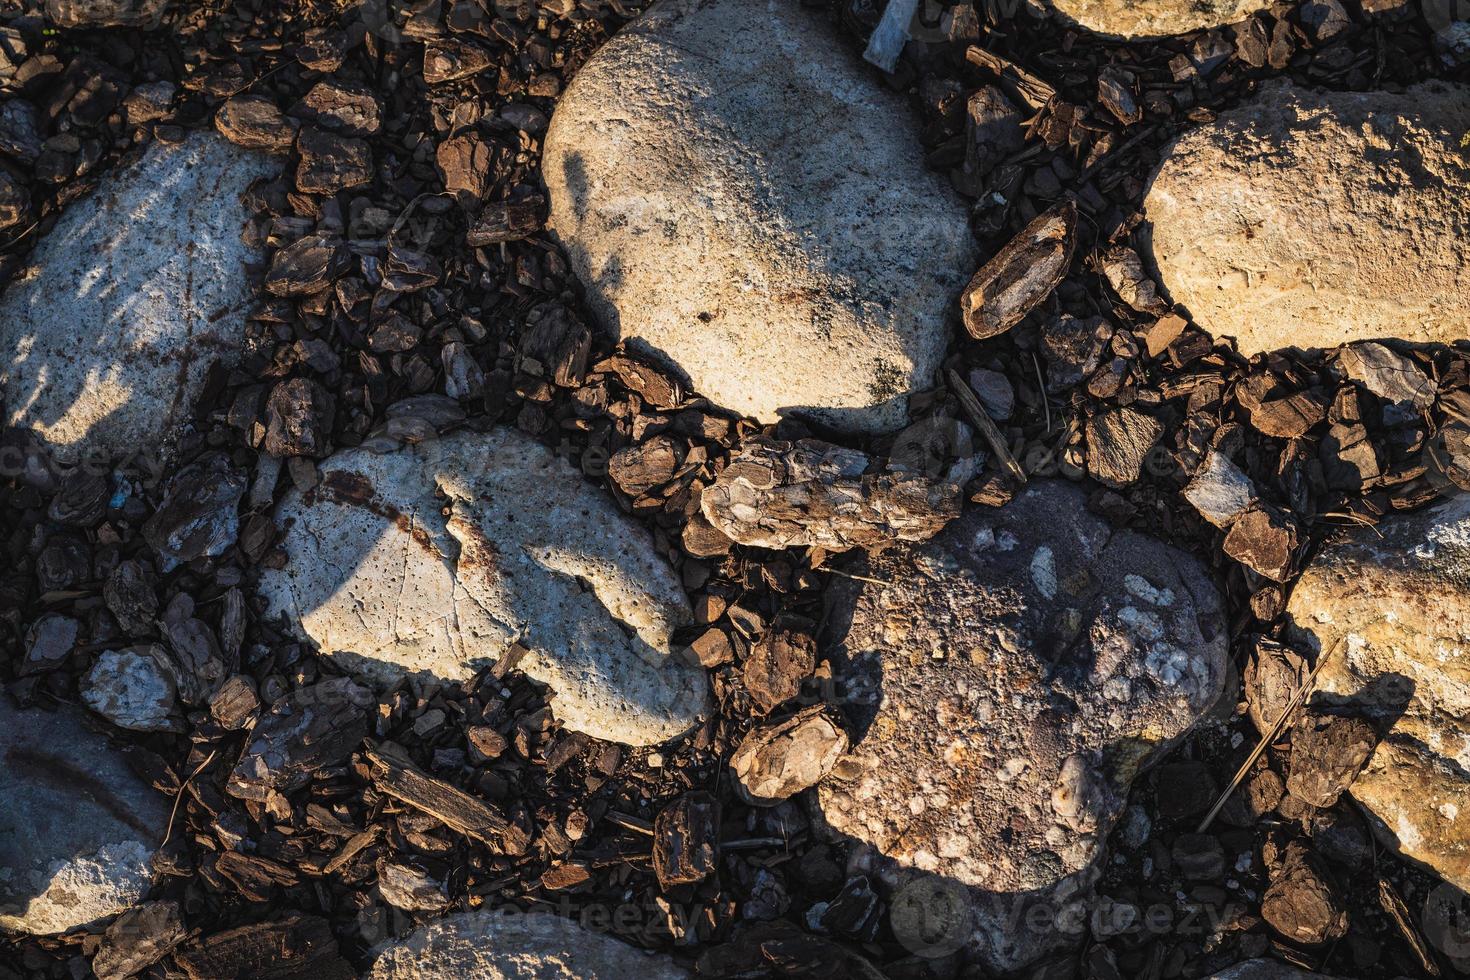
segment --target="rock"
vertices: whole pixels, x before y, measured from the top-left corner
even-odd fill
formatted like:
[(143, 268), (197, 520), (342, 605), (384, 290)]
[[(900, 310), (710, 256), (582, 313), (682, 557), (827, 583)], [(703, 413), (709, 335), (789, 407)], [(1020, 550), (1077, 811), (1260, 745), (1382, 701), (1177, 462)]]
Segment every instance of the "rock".
[(759, 806), (774, 806), (815, 785), (830, 772), (849, 745), (846, 733), (824, 714), (820, 706), (813, 706), (778, 724), (751, 729), (730, 758), (730, 767), (737, 780), (737, 791), (746, 802)]
[(1314, 945), (1340, 938), (1346, 933), (1349, 917), (1345, 902), (1315, 857), (1300, 842), (1290, 842), (1277, 862), (1268, 861), (1271, 883), (1262, 899), (1262, 917), (1272, 929), (1293, 942)]
[[(1470, 222), (1470, 161), (1460, 143), (1470, 127), (1470, 90), (1431, 82), (1401, 93), (1324, 93), (1281, 84), (1264, 85), (1260, 98), (1182, 136), (1168, 149), (1144, 204), (1161, 284), (1207, 331), (1234, 338), (1245, 356), (1289, 346), (1329, 348), (1360, 340), (1391, 337), (1413, 342), (1453, 342), (1470, 334), (1470, 311), (1461, 300), (1470, 259), (1462, 231)], [(1358, 230), (1367, 226), (1380, 231), (1365, 239)]]
[(788, 615), (777, 619), (754, 645), (744, 665), (743, 680), (758, 712), (763, 715), (799, 694), (803, 683), (816, 668), (816, 645), (813, 635), (815, 624), (800, 617)]
[(1385, 846), (1429, 867), (1459, 889), (1470, 889), (1470, 836), (1465, 812), (1470, 794), (1470, 662), (1470, 578), (1470, 495), (1460, 494), (1431, 508), (1385, 518), (1376, 529), (1359, 529), (1326, 546), (1300, 576), (1286, 610), (1297, 640), (1313, 652), (1331, 651), (1308, 702), (1311, 709), (1366, 718), (1384, 736), (1349, 790)]
[(828, 588), (829, 645), (834, 677), (846, 690), (854, 749), (818, 787), (822, 810), (833, 829), (864, 841), (898, 864), (943, 876), (984, 896), (979, 931), (992, 970), (1009, 970), (1046, 952), (1068, 937), (1007, 928), (1014, 905), (1057, 904), (1091, 885), (1107, 835), (1123, 809), (1130, 782), (1219, 699), (1227, 671), (1222, 600), (1197, 562), (1149, 537), (1109, 527), (1085, 511), (1083, 491), (1063, 483), (1040, 480), (998, 511), (969, 511), (929, 542), (843, 560), (840, 570), (862, 578), (838, 578)]
[(1088, 472), (1096, 479), (1110, 487), (1122, 488), (1138, 480), (1148, 455), (1163, 433), (1163, 426), (1158, 420), (1131, 408), (1116, 408), (1104, 411), (1088, 419), (1086, 427)]
[(74, 650), (81, 628), (81, 623), (73, 618), (51, 613), (39, 618), (28, 630), (26, 636), (26, 654), (18, 672), (23, 675), (53, 670), (62, 665)]
[(121, 650), (107, 650), (99, 654), (81, 685), (82, 700), (92, 709), (119, 727), (139, 731), (184, 731), (185, 727), (177, 711), (178, 680), (176, 667), (163, 648), (154, 643)]
[(239, 531), (238, 507), (246, 489), (246, 476), (232, 466), (227, 455), (213, 453), (179, 471), (169, 482), (157, 510), (143, 525), (143, 536), (160, 557), (162, 570), (167, 573), (179, 565), (201, 558), (219, 557), (235, 544)]
[(47, 20), (61, 28), (105, 28), (109, 27), (156, 28), (170, 5), (169, 0), (45, 0), (44, 12)]
[(1299, 543), (1297, 527), (1291, 516), (1271, 508), (1258, 506), (1249, 510), (1233, 523), (1222, 544), (1223, 549), (1227, 555), (1263, 577), (1283, 583), (1289, 578), (1294, 555)]
[(809, 438), (790, 443), (759, 436), (746, 440), (712, 485), (703, 490), (699, 507), (707, 520), (728, 538), (740, 544), (775, 549), (817, 546), (833, 552), (885, 546), (896, 541), (921, 541), (933, 536), (960, 512), (961, 488), (956, 484), (933, 480), (919, 473), (868, 473), (876, 461), (864, 453)]
[(220, 133), (232, 143), (250, 149), (279, 153), (289, 153), (297, 137), (298, 123), (286, 118), (271, 99), (257, 95), (239, 95), (228, 100), (216, 113), (215, 124)]
[(918, 127), (902, 97), (881, 87), (815, 12), (752, 0), (666, 0), (612, 39), (580, 70), (560, 100), (546, 137), (544, 174), (551, 202), (551, 221), (603, 327), (672, 362), (710, 401), (767, 422), (795, 413), (848, 432), (892, 431), (905, 422), (908, 394), (931, 383), (946, 350), (949, 318), (976, 252), (960, 199), (923, 165)]
[(36, 934), (53, 934), (83, 926), (94, 926), (140, 901), (152, 884), (151, 858), (164, 837), (170, 810), (169, 801), (136, 776), (106, 738), (87, 728), (84, 713), (69, 708), (57, 712), (13, 708), (7, 697), (0, 695), (0, 864), (0, 929)]
[(378, 886), (383, 899), (395, 908), (412, 912), (441, 913), (451, 906), (444, 883), (433, 878), (426, 873), (409, 865), (381, 860), (378, 865)]
[(1211, 975), (1204, 980), (1314, 980), (1331, 980), (1327, 975), (1306, 972), (1292, 967), (1279, 961), (1262, 958), (1246, 961), (1223, 971)]
[(1427, 409), (1434, 403), (1438, 388), (1411, 359), (1377, 343), (1362, 343), (1342, 348), (1340, 363), (1349, 378), (1362, 384), (1375, 395), (1392, 404), (1406, 403), (1418, 412)]
[(172, 901), (148, 902), (124, 912), (107, 929), (91, 965), (97, 980), (125, 980), (140, 973), (164, 957), (187, 937), (179, 905)]
[(366, 711), (373, 703), (371, 692), (346, 678), (333, 678), (295, 690), (280, 698), (256, 726), (226, 787), (230, 794), (243, 799), (265, 801), (273, 793), (287, 794), (306, 784), (318, 770), (343, 763), (367, 735)]
[(1205, 519), (1218, 528), (1226, 529), (1252, 506), (1257, 497), (1253, 482), (1224, 454), (1211, 449), (1202, 466), (1182, 492), (1183, 496)]
[(316, 381), (304, 378), (294, 378), (278, 383), (271, 391), (266, 408), (266, 430), (264, 444), (267, 453), (279, 457), (302, 456), (321, 458), (328, 454), (331, 448), (330, 439), (336, 401), (330, 392)]
[(309, 491), (290, 490), (277, 511), (288, 561), (283, 569), (266, 569), (259, 584), (271, 616), (283, 616), (295, 631), (361, 678), (389, 685), (405, 675), (460, 681), (518, 651), (517, 668), (554, 689), (553, 713), (570, 729), (628, 744), (660, 743), (688, 731), (708, 705), (708, 683), (701, 669), (671, 655), (670, 634), (692, 616), (678, 579), (642, 529), (633, 524), (564, 461), (516, 430), (497, 429), (487, 434), (464, 432), (379, 455), (361, 449), (340, 451), (320, 465), (321, 482)]
[(453, 915), (419, 928), (405, 939), (383, 948), (366, 980), (458, 980), (472, 976), (481, 980), (656, 980), (686, 980), (692, 975), (667, 957), (648, 953), (549, 913), (525, 913), (513, 908)]
[(1310, 716), (1298, 724), (1292, 736), (1291, 768), (1286, 783), (1287, 791), (1297, 799), (1319, 808), (1331, 807), (1352, 783), (1372, 754), (1377, 742), (1377, 734), (1363, 719), (1328, 716)]
[(721, 809), (718, 800), (707, 791), (693, 791), (683, 795), (660, 811), (654, 825), (653, 863), (660, 889), (666, 891), (675, 885), (699, 883), (717, 870)]
[(1271, 6), (1270, 0), (1045, 0), (1046, 4), (1064, 21), (1110, 37), (1137, 38), (1177, 35), (1239, 22)]
[(344, 189), (360, 186), (371, 182), (373, 170), (372, 152), (368, 143), (360, 139), (342, 136), (317, 128), (305, 128), (298, 137), (297, 146), (301, 158), (296, 175), (296, 187), (304, 193), (333, 194)]
[(241, 150), (217, 137), (199, 134), (178, 145), (155, 141), (137, 163), (108, 175), (96, 193), (70, 204), (30, 257), (35, 271), (11, 283), (0, 300), (0, 387), (6, 394), (5, 425), (36, 430), (62, 461), (74, 461), (91, 449), (117, 455), (144, 450), (165, 454), (188, 419), (213, 361), (234, 365), (243, 343), (245, 313), (256, 297), (243, 265), (259, 257), (239, 239), (247, 215), (237, 201), (252, 180), (275, 173), (271, 157)]

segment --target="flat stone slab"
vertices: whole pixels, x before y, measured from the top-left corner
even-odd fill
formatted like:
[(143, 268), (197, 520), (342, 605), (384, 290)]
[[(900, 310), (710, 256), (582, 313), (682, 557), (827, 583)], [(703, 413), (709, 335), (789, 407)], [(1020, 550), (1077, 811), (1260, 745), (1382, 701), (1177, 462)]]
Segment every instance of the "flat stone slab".
[(901, 97), (887, 90), (830, 29), (826, 19), (795, 4), (747, 0), (663, 0), (605, 45), (578, 73), (559, 103), (546, 138), (544, 173), (551, 199), (551, 220), (603, 326), (669, 360), (711, 401), (768, 422), (794, 412), (849, 431), (888, 431), (903, 424), (910, 392), (929, 385), (944, 354), (956, 299), (976, 264), (964, 206), (941, 177), (924, 169), (918, 125)]
[[(845, 692), (854, 748), (818, 788), (821, 808), (833, 829), (863, 841), (899, 865), (942, 876), (985, 897), (1034, 897), (1087, 885), (1135, 775), (1185, 733), (1219, 699), (1227, 672), (1225, 622), (1220, 596), (1196, 560), (1145, 535), (1111, 528), (1085, 511), (1083, 491), (1063, 482), (1033, 482), (1006, 507), (970, 510), (927, 543), (902, 545), (869, 558), (846, 559), (828, 591), (828, 654)], [(979, 919), (988, 961), (997, 971), (1021, 966), (1058, 937), (1025, 935), (1002, 915), (996, 923)]]
[(1103, 35), (1125, 38), (1147, 38), (1177, 35), (1239, 22), (1272, 6), (1271, 0), (1046, 0), (1047, 5), (1063, 20)]
[(1388, 732), (1349, 789), (1385, 845), (1430, 868), (1461, 889), (1470, 890), (1470, 638), (1470, 495), (1461, 494), (1432, 508), (1384, 519), (1377, 528), (1355, 531), (1324, 549), (1300, 577), (1286, 610), (1300, 637), (1316, 649), (1332, 651), (1309, 702), (1314, 708), (1365, 717)]
[(321, 464), (319, 485), (309, 492), (290, 491), (277, 510), (288, 560), (282, 569), (264, 571), (259, 582), (270, 615), (283, 616), (299, 633), (361, 678), (387, 685), (406, 675), (460, 681), (515, 651), (523, 654), (515, 666), (554, 689), (553, 713), (568, 727), (604, 739), (632, 744), (656, 744), (685, 733), (708, 707), (708, 681), (702, 669), (670, 654), (670, 635), (692, 615), (676, 574), (654, 547), (651, 537), (561, 458), (516, 430), (501, 428), (486, 434), (465, 432), (380, 455), (361, 449), (341, 451)]
[(82, 713), (70, 708), (55, 712), (15, 708), (7, 696), (0, 693), (0, 929), (36, 934), (52, 934), (98, 923), (141, 901), (152, 883), (151, 858), (165, 835), (171, 807), (168, 800), (137, 777), (104, 736), (88, 729)]
[(1168, 148), (1146, 196), (1145, 207), (1160, 284), (1201, 326), (1219, 336), (1234, 337), (1243, 355), (1287, 347), (1324, 348), (1376, 338), (1448, 343), (1470, 336), (1470, 306), (1463, 301), (1470, 269), (1470, 159), (1461, 143), (1470, 128), (1470, 88), (1430, 82), (1403, 92), (1327, 93), (1277, 83), (1265, 86), (1256, 101), (1221, 114), (1215, 122), (1187, 132)]
[(93, 450), (113, 455), (167, 447), (191, 413), (212, 361), (234, 364), (243, 346), (246, 314), (256, 295), (244, 265), (261, 257), (239, 237), (248, 216), (238, 200), (253, 179), (274, 174), (279, 165), (266, 155), (243, 150), (212, 134), (196, 134), (181, 144), (153, 143), (138, 161), (106, 177), (96, 192), (71, 204), (31, 255), (29, 271), (11, 284), (0, 299), (0, 386), (6, 401), (5, 425), (35, 430), (64, 462)]
[(692, 975), (667, 957), (640, 950), (607, 935), (585, 929), (573, 921), (546, 913), (529, 915), (512, 909), (453, 915), (421, 927), (404, 940), (384, 947), (367, 977), (371, 980), (576, 980), (686, 980)]

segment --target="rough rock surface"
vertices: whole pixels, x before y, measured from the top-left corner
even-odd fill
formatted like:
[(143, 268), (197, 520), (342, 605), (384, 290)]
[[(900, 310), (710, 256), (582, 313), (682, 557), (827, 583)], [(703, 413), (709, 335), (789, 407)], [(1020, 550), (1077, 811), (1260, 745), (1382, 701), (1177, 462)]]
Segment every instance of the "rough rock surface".
[[(936, 873), (988, 897), (1033, 897), (1087, 881), (1136, 774), (1217, 701), (1228, 670), (1221, 598), (1195, 559), (1131, 530), (1115, 531), (1085, 511), (1083, 492), (1062, 482), (1038, 482), (1000, 510), (972, 510), (924, 545), (905, 545), (843, 567), (858, 578), (837, 578), (829, 588), (830, 657), (846, 692), (855, 748), (819, 787), (822, 809), (833, 828), (873, 845), (898, 864)], [(1034, 957), (1042, 939), (980, 916), (981, 944), (994, 969), (1007, 969)]]
[(1363, 716), (1387, 733), (1348, 792), (1366, 811), (1379, 838), (1409, 858), (1429, 866), (1459, 888), (1470, 889), (1470, 723), (1470, 503), (1470, 495), (1461, 495), (1426, 510), (1385, 519), (1375, 531), (1367, 528), (1325, 548), (1299, 578), (1288, 607), (1288, 617), (1311, 649), (1332, 651), (1309, 702), (1314, 709)]
[(45, 0), (44, 10), (47, 20), (59, 27), (68, 28), (125, 27), (144, 28), (156, 28), (169, 7), (169, 0)]
[(1171, 36), (1238, 22), (1271, 6), (1271, 0), (1046, 0), (1049, 6), (1063, 19), (1100, 34), (1113, 37), (1134, 38)]
[(164, 835), (170, 809), (168, 801), (135, 776), (105, 737), (88, 729), (81, 712), (15, 708), (7, 697), (0, 694), (0, 929), (46, 935), (100, 922), (141, 900), (152, 882), (151, 860)]
[(252, 180), (276, 172), (271, 157), (237, 148), (217, 136), (200, 134), (179, 145), (154, 142), (137, 163), (107, 177), (97, 192), (69, 206), (30, 258), (33, 271), (12, 282), (0, 299), (0, 387), (7, 403), (3, 424), (35, 430), (67, 462), (92, 449), (118, 454), (164, 447), (189, 416), (213, 360), (232, 363), (242, 347), (246, 311), (255, 298), (244, 264), (257, 256), (239, 237), (247, 216), (237, 200)]
[(449, 916), (418, 929), (404, 940), (384, 948), (369, 974), (367, 980), (461, 980), (470, 976), (478, 980), (684, 980), (691, 975), (668, 958), (644, 952), (611, 937), (582, 928), (574, 921), (549, 914), (529, 914), (512, 911), (486, 911)]
[(1319, 980), (1331, 980), (1327, 975), (1306, 972), (1290, 966), (1280, 961), (1262, 958), (1244, 962), (1212, 975), (1204, 980), (1310, 980), (1315, 977)]
[(933, 536), (961, 511), (961, 486), (912, 473), (868, 473), (875, 460), (864, 453), (809, 438), (792, 443), (757, 437), (746, 441), (710, 487), (702, 492), (700, 503), (705, 518), (724, 535), (739, 544), (776, 549), (817, 546), (836, 552), (858, 547), (879, 548), (898, 540), (921, 541)]
[(260, 585), (272, 615), (279, 615), (359, 676), (386, 684), (405, 674), (459, 680), (524, 648), (516, 667), (555, 690), (554, 713), (568, 727), (604, 739), (634, 744), (659, 743), (688, 731), (708, 703), (708, 682), (702, 670), (670, 655), (670, 634), (691, 617), (687, 599), (673, 570), (656, 551), (648, 535), (555, 454), (515, 430), (498, 429), (488, 434), (466, 432), (381, 455), (359, 449), (340, 452), (323, 463), (319, 485), (305, 493), (293, 489), (277, 512), (289, 560), (284, 569), (264, 572)]
[(1393, 337), (1415, 342), (1450, 342), (1470, 336), (1470, 309), (1463, 301), (1463, 284), (1470, 271), (1470, 250), (1463, 231), (1470, 223), (1470, 160), (1460, 143), (1470, 127), (1470, 89), (1432, 82), (1401, 93), (1324, 93), (1280, 83), (1263, 87), (1260, 98), (1184, 135), (1171, 146), (1148, 192), (1144, 210), (1152, 228), (1152, 250), (1162, 287), (1204, 327), (1218, 335), (1235, 337), (1244, 355), (1288, 346), (1329, 348), (1358, 340)]
[(818, 16), (796, 5), (750, 0), (664, 0), (602, 48), (578, 73), (556, 109), (546, 141), (544, 172), (551, 198), (551, 219), (603, 325), (670, 359), (711, 401), (766, 421), (797, 411), (847, 431), (887, 431), (903, 424), (909, 392), (928, 385), (944, 354), (954, 301), (974, 265), (975, 252), (961, 203), (938, 175), (924, 170), (917, 124), (900, 97), (883, 89)]

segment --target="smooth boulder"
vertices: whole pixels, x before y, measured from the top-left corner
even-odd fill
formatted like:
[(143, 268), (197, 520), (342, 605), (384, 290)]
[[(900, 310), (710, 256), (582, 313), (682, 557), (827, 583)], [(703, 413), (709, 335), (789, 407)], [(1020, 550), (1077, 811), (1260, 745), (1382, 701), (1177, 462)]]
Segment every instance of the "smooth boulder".
[(1046, 0), (1047, 4), (1062, 20), (1109, 37), (1132, 38), (1152, 38), (1172, 36), (1239, 22), (1272, 6), (1272, 0)]
[(1324, 348), (1375, 338), (1447, 343), (1470, 337), (1470, 306), (1464, 302), (1465, 282), (1470, 275), (1470, 158), (1462, 143), (1470, 127), (1470, 88), (1435, 82), (1402, 92), (1327, 93), (1276, 82), (1264, 87), (1256, 99), (1184, 134), (1167, 149), (1145, 198), (1145, 215), (1159, 281), (1174, 302), (1183, 305), (1199, 325), (1218, 336), (1234, 337), (1243, 355), (1289, 347)]
[(672, 362), (702, 395), (723, 406), (768, 422), (793, 412), (846, 431), (886, 431), (903, 424), (910, 392), (928, 386), (945, 353), (955, 301), (976, 263), (964, 207), (940, 176), (925, 169), (918, 125), (901, 96), (886, 90), (831, 29), (827, 17), (798, 5), (751, 0), (662, 0), (582, 66), (559, 103), (546, 138), (544, 173), (551, 199), (551, 222), (584, 286), (591, 307), (606, 328)]
[(82, 711), (19, 709), (0, 693), (0, 929), (33, 934), (52, 934), (98, 923), (141, 901), (152, 883), (151, 859), (164, 838), (170, 812), (170, 802), (136, 775), (104, 736), (88, 728)]
[(524, 913), (514, 908), (453, 915), (420, 928), (403, 940), (382, 949), (366, 980), (626, 980), (687, 980), (690, 974), (665, 956), (639, 950), (612, 937), (583, 928), (571, 920), (544, 913)]
[(1064, 905), (1084, 903), (1110, 830), (1123, 810), (1129, 785), (1139, 771), (1176, 742), (1220, 698), (1227, 672), (1224, 607), (1197, 560), (1139, 532), (1113, 529), (1086, 511), (1083, 491), (1062, 482), (1034, 482), (1002, 509), (971, 509), (930, 541), (847, 561), (829, 588), (827, 647), (853, 731), (853, 750), (818, 788), (821, 808), (832, 828), (871, 845), (897, 865), (940, 876), (978, 897), (975, 944), (993, 970), (1012, 970), (1066, 942), (1065, 929), (1030, 930), (1017, 927), (1016, 903)]
[(290, 491), (277, 513), (288, 561), (261, 574), (260, 586), (269, 610), (361, 678), (387, 685), (405, 676), (460, 681), (508, 656), (517, 656), (516, 668), (553, 688), (553, 712), (567, 727), (607, 740), (639, 745), (663, 742), (686, 732), (708, 706), (708, 682), (701, 668), (671, 654), (670, 634), (692, 616), (679, 580), (646, 533), (562, 459), (519, 431), (502, 428), (486, 433), (464, 432), (379, 455), (364, 449), (343, 450), (322, 463), (319, 484), (307, 492)]
[(1325, 547), (1303, 573), (1292, 594), (1286, 613), (1298, 637), (1319, 655), (1328, 655), (1308, 704), (1317, 711), (1365, 717), (1385, 735), (1348, 791), (1366, 812), (1377, 836), (1386, 846), (1432, 869), (1458, 888), (1470, 891), (1470, 638), (1470, 495), (1463, 494), (1416, 513), (1388, 517), (1375, 528), (1360, 529)]
[(245, 265), (261, 257), (240, 240), (247, 215), (239, 199), (253, 179), (273, 175), (278, 167), (269, 156), (239, 149), (213, 134), (197, 134), (181, 144), (153, 143), (138, 161), (106, 176), (93, 194), (71, 203), (31, 256), (29, 267), (0, 296), (0, 389), (6, 408), (1, 424), (35, 431), (61, 460), (70, 462), (89, 452), (119, 455), (138, 451), (164, 452), (189, 418), (213, 361), (234, 364), (243, 346), (246, 314), (256, 295)]

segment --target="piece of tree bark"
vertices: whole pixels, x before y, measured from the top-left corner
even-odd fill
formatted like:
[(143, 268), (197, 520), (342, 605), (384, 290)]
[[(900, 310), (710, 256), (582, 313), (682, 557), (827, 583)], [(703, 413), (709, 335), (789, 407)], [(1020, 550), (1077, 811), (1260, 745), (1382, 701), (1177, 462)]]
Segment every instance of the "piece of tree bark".
[(976, 273), (961, 297), (961, 309), (966, 330), (977, 340), (995, 336), (1010, 330), (1051, 293), (1067, 272), (1075, 246), (1077, 211), (1074, 201), (1065, 201), (1037, 217)]

